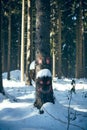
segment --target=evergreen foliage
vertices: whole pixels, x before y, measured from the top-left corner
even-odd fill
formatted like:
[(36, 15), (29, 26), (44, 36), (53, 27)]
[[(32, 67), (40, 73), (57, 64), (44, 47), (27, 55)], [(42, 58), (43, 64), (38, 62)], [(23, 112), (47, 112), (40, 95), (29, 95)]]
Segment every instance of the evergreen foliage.
[[(58, 8), (60, 8), (61, 12), (61, 78), (62, 76), (67, 77), (76, 77), (76, 71), (80, 71), (77, 68), (79, 68), (79, 65), (76, 69), (76, 63), (77, 63), (76, 58), (77, 50), (80, 51), (79, 46), (77, 48), (77, 21), (78, 17), (77, 16), (80, 1), (82, 3), (81, 8), (82, 14), (81, 18), (82, 22), (83, 35), (82, 36), (82, 64), (82, 68), (83, 74), (80, 75), (79, 72), (77, 78), (83, 77), (87, 77), (87, 46), (86, 42), (87, 36), (87, 1), (85, 0), (66, 0), (68, 1), (62, 0), (50, 0), (51, 13), (50, 15), (51, 19), (50, 24), (50, 32), (51, 56), (53, 58), (52, 56), (53, 50), (54, 49), (55, 59), (56, 57), (55, 68), (55, 72), (56, 72), (55, 76), (58, 76), (58, 54), (59, 34), (59, 27), (57, 21), (58, 23), (59, 17), (59, 13)], [(21, 41), (21, 18), (22, 4), (21, 0), (10, 0), (12, 1), (5, 0), (1, 0), (2, 4), (2, 11), (1, 15), (2, 23), (1, 30), (2, 28), (2, 35), (1, 39), (2, 43), (2, 64), (3, 64), (2, 68), (2, 72), (8, 71), (7, 70), (8, 57), (7, 59), (8, 52), (8, 15), (10, 7), (11, 7), (11, 52), (10, 56), (11, 60), (10, 70), (19, 69), (20, 69), (20, 61)], [(31, 23), (30, 27), (30, 31), (31, 51), (31, 60), (32, 62), (35, 58), (35, 43), (36, 23), (36, 9), (35, 0), (31, 0), (30, 11)], [(27, 9), (26, 7), (25, 9), (25, 60), (26, 58), (26, 53), (27, 33), (27, 18), (26, 20), (27, 13)], [(25, 1), (25, 6), (27, 7), (27, 1)], [(25, 63), (25, 72), (26, 70), (26, 61)], [(53, 47), (53, 41), (51, 40), (54, 40), (54, 48)]]

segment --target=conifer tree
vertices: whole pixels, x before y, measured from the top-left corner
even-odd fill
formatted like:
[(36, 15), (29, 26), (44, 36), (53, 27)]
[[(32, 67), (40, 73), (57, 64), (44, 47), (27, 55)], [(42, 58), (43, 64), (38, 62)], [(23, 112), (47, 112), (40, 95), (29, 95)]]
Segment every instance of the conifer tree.
[[(2, 29), (0, 29), (0, 93), (5, 94), (4, 92), (2, 80), (2, 44), (1, 40), (2, 34)], [(1, 24), (2, 26), (1, 15), (0, 16), (0, 25), (2, 28)], [(1, 0), (0, 2), (0, 15), (1, 13), (2, 12), (1, 9)]]
[(36, 76), (36, 100), (34, 104), (39, 110), (43, 104), (47, 102), (50, 102), (54, 103), (53, 91), (52, 86), (52, 81), (51, 68), (51, 64), (50, 47), (50, 0), (36, 0), (36, 44), (35, 42), (36, 46)]

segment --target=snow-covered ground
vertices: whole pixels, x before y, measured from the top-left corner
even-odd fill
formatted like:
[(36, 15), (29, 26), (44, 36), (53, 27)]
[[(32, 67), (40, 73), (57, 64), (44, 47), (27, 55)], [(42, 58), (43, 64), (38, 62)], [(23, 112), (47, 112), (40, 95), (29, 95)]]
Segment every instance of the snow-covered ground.
[(35, 98), (35, 88), (32, 86), (26, 86), (24, 82), (21, 83), (20, 80), (20, 71), (18, 70), (16, 70), (11, 72), (11, 79), (9, 82), (6, 78), (8, 73), (4, 73), (3, 76), (3, 85), (7, 95), (5, 98), (1, 93), (0, 96), (0, 130), (87, 130), (87, 79), (75, 79), (76, 83), (75, 89), (76, 87), (76, 93), (70, 93), (70, 89), (72, 88), (71, 81), (73, 79), (69, 79), (63, 78), (65, 79), (60, 79), (54, 78), (53, 81), (53, 85), (55, 100), (55, 104), (49, 103), (44, 104), (41, 108), (45, 111), (44, 112), (43, 114), (39, 114), (39, 111), (33, 105)]

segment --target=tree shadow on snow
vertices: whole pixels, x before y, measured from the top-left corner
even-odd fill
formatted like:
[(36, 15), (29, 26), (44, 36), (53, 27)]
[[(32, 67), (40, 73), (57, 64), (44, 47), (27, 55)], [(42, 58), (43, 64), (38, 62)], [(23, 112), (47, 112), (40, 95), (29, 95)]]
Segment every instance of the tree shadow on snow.
[(6, 87), (5, 90), (5, 95), (2, 95), (1, 93), (0, 97), (3, 97), (1, 98), (0, 98), (0, 102), (1, 102), (6, 99), (7, 99), (11, 102), (29, 102), (29, 103), (34, 101), (35, 92), (35, 88), (32, 86), (27, 86), (23, 87)]

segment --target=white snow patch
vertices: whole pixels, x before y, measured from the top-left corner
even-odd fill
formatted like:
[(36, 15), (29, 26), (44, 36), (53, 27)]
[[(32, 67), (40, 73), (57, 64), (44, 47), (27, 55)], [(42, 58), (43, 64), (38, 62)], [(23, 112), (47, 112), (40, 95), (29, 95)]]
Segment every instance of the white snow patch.
[(49, 76), (47, 77), (52, 77), (51, 73), (49, 69), (43, 69), (39, 71), (36, 76), (36, 79), (40, 77), (44, 77)]
[[(57, 77), (53, 79), (53, 88), (55, 99), (55, 104), (49, 103), (49, 102), (44, 104), (41, 109), (45, 111), (44, 112), (43, 114), (39, 114), (39, 112), (37, 108), (35, 108), (33, 104), (35, 100), (35, 88), (32, 86), (28, 86), (23, 83), (20, 82), (20, 71), (12, 71), (11, 73), (12, 79), (8, 80), (7, 79), (6, 73), (3, 74), (3, 85), (6, 93), (6, 97), (0, 93), (0, 130), (67, 130), (68, 120), (68, 110), (70, 99), (70, 90), (72, 86), (71, 83), (72, 79), (62, 78), (64, 79), (58, 79)], [(76, 93), (72, 93), (72, 97), (70, 105), (70, 123), (69, 130), (87, 130), (87, 79), (75, 79), (76, 83)], [(14, 102), (14, 98), (18, 100)]]
[[(10, 72), (10, 80), (19, 81), (20, 81), (20, 79), (21, 71), (19, 70), (14, 70)], [(7, 72), (6, 72), (2, 74), (3, 79), (7, 79)]]
[(30, 65), (30, 70), (36, 69), (35, 68), (35, 61), (33, 61)]

